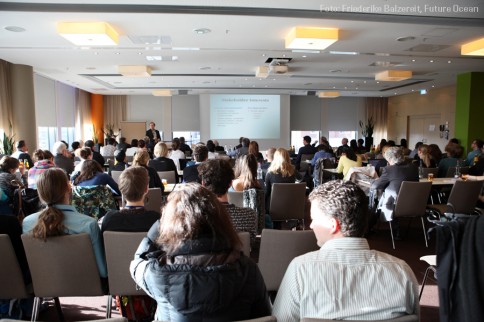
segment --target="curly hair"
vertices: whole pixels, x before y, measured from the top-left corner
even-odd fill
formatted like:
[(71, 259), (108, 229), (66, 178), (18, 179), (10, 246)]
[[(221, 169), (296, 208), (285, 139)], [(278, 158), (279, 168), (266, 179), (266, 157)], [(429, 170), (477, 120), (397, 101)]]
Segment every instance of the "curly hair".
[(214, 194), (197, 183), (188, 183), (171, 192), (166, 205), (163, 209), (162, 216), (160, 222), (159, 236), (157, 242), (168, 255), (173, 254), (185, 242), (191, 240), (195, 240), (203, 237), (212, 239), (214, 248), (223, 248), (229, 251), (241, 249), (241, 243), (224, 205), (219, 202)]
[(234, 172), (230, 164), (227, 160), (221, 159), (213, 159), (205, 162), (199, 165), (198, 168), (199, 177), (201, 178), (203, 186), (209, 190), (214, 193), (219, 197), (226, 194), (234, 177)]
[(317, 207), (326, 215), (334, 218), (339, 222), (340, 230), (345, 237), (363, 237), (366, 231), (368, 224), (368, 204), (366, 196), (362, 190), (355, 184), (349, 181), (337, 180), (333, 180), (320, 185), (311, 192), (309, 199), (312, 203), (316, 203)]

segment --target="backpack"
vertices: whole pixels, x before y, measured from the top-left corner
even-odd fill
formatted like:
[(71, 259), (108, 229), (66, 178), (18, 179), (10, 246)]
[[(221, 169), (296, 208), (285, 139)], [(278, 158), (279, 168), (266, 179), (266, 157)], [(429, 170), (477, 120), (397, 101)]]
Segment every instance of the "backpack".
[(138, 295), (134, 296), (116, 296), (116, 305), (121, 312), (123, 317), (125, 317), (130, 321), (145, 322), (149, 322), (153, 321), (157, 305), (155, 300), (150, 297), (146, 295)]

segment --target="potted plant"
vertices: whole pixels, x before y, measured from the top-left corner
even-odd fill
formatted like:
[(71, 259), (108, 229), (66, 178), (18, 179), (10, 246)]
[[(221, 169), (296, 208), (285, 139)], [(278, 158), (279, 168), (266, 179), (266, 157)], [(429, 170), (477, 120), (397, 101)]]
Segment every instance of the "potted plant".
[(368, 151), (370, 150), (373, 144), (373, 137), (372, 137), (374, 129), (374, 122), (373, 117), (369, 117), (371, 118), (368, 118), (367, 122), (365, 125), (360, 119), (359, 123), (363, 137), (365, 138), (365, 146)]
[(114, 124), (109, 124), (109, 122), (106, 126), (105, 130), (102, 130), (105, 136), (105, 144), (107, 144), (108, 140), (108, 139), (112, 138), (116, 138), (121, 130), (122, 129), (118, 129), (118, 133), (116, 135), (114, 132)]
[(15, 134), (13, 134), (13, 128), (11, 123), (10, 122), (9, 131), (10, 134), (8, 136), (4, 131), (3, 138), (3, 153), (6, 155), (10, 155), (13, 153), (15, 140), (14, 139)]

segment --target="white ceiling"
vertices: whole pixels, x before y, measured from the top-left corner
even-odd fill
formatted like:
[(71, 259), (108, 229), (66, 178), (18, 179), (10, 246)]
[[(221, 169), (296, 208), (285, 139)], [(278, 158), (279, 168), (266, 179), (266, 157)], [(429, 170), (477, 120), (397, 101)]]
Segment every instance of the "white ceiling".
[[(306, 95), (308, 91), (339, 90), (343, 96), (391, 96), (455, 84), (456, 75), (467, 72), (484, 72), (484, 58), (460, 55), (460, 45), (484, 37), (484, 5), (481, 0), (464, 0), (456, 1), (426, 0), (424, 4), (417, 0), (406, 1), (392, 0), (351, 0), (339, 2), (323, 0), (313, 1), (209, 1), (129, 1), (87, 1), (12, 1), (0, 3), (0, 58), (16, 64), (32, 65), (36, 73), (93, 93), (106, 94), (150, 95), (154, 89), (187, 90), (188, 94), (211, 93), (260, 93)], [(56, 33), (56, 22), (103, 21), (110, 23), (121, 35), (119, 46), (113, 47), (85, 48), (76, 47)], [(331, 27), (340, 29), (340, 40), (320, 53), (293, 52), (284, 48), (284, 38), (293, 26)], [(257, 66), (266, 65), (267, 58), (291, 58), (288, 74), (272, 75), (265, 79), (254, 77)], [(412, 70), (414, 74), (411, 79), (399, 82), (376, 82), (373, 75), (385, 69), (401, 69)], [(154, 70), (150, 78), (128, 78), (118, 74), (117, 65), (148, 65)], [(163, 37), (164, 44), (134, 44), (133, 39), (142, 36)], [(178, 57), (176, 61), (147, 61), (146, 56)], [(25, 28), (25, 32), (13, 32), (6, 30), (7, 25)], [(208, 28), (212, 32), (200, 35), (193, 31), (199, 28)], [(396, 63), (394, 67), (370, 66), (376, 64)], [(415, 37), (406, 41), (396, 41), (400, 37)], [(458, 12), (466, 8), (476, 12)], [(187, 48), (199, 48), (196, 52)]]

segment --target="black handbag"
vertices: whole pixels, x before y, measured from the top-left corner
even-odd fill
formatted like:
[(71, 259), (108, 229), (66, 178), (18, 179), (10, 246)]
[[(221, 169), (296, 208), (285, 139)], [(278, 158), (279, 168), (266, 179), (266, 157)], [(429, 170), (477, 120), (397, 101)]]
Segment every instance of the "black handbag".
[(13, 180), (11, 184), (17, 187), (14, 192), (13, 203), (13, 207), (14, 213), (18, 218), (21, 223), (24, 217), (37, 212), (42, 209), (42, 204), (38, 195), (37, 190), (25, 187), (21, 182), (17, 180)]

